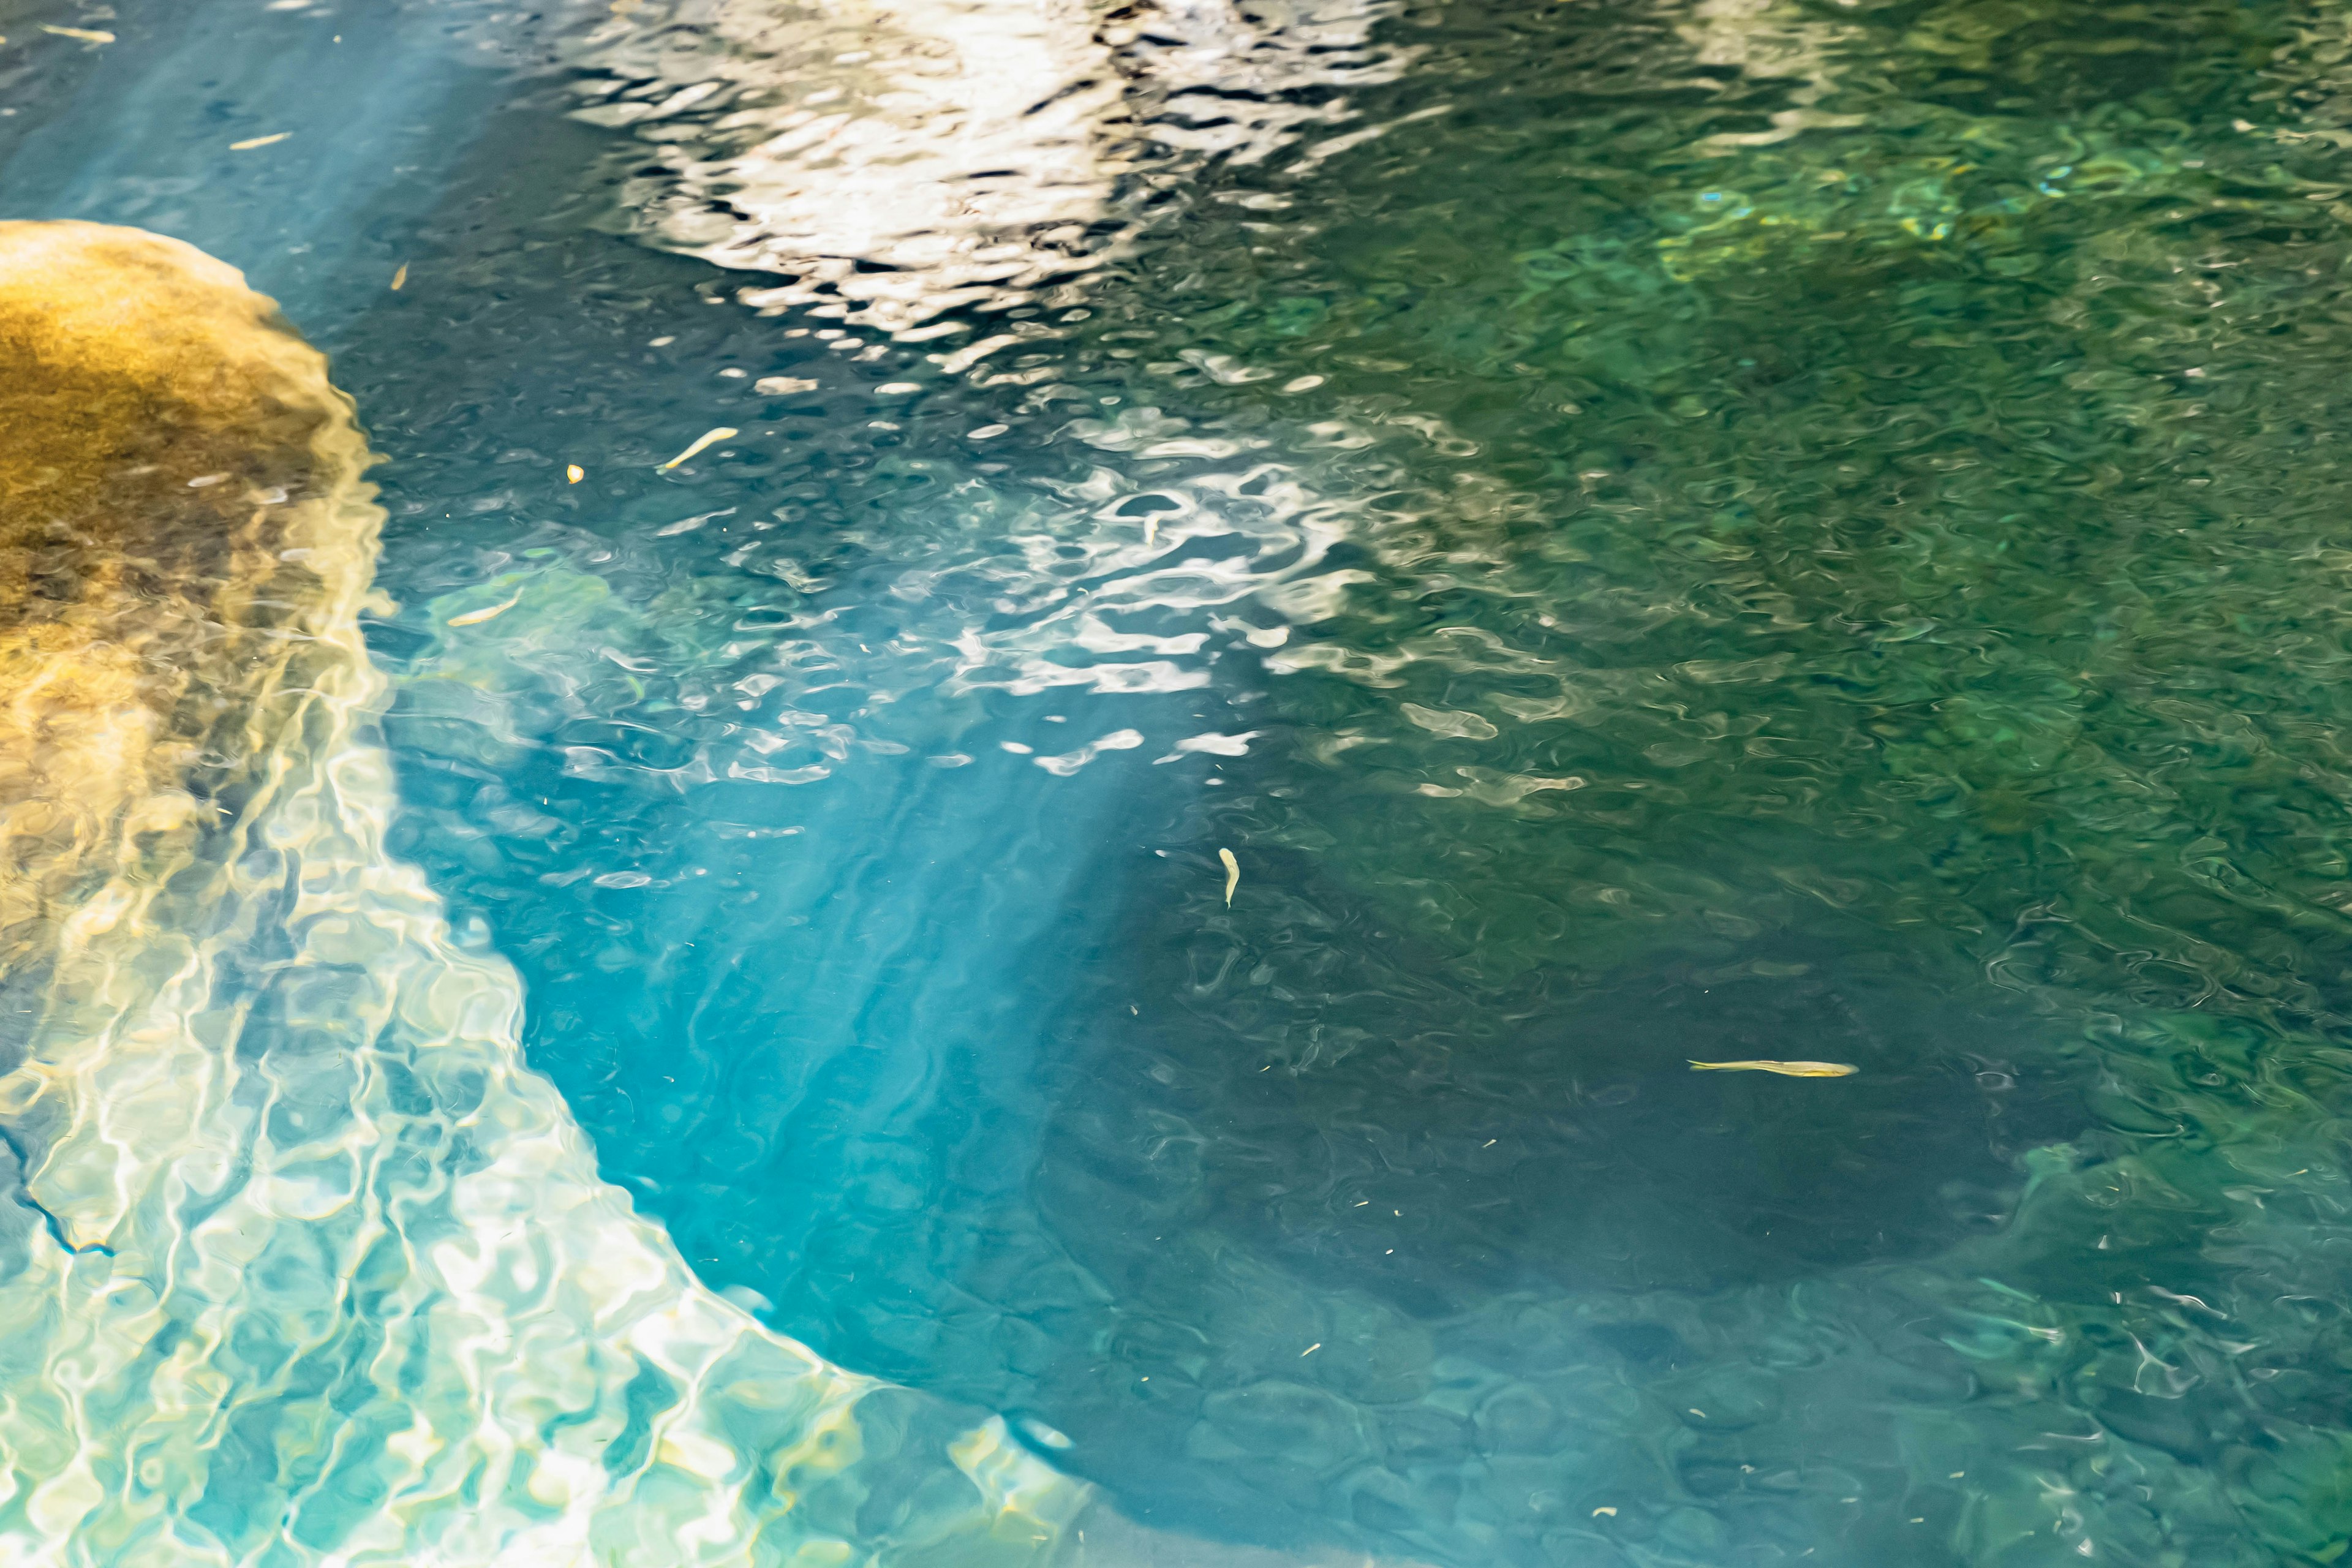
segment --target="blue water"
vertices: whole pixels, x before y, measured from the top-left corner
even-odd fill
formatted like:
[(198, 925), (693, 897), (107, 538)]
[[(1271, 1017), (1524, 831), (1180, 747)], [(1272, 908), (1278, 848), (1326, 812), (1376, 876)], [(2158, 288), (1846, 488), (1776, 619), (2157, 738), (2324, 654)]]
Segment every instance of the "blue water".
[[(975, 80), (1011, 11), (402, 5), (274, 11), (205, 3), (82, 16), (103, 46), (5, 26), (0, 207), (158, 227), (241, 266), (332, 359), (376, 449), (388, 533), (370, 622), (402, 803), (390, 847), (425, 871), (466, 944), (520, 973), (528, 1058), (702, 1280), (835, 1363), (948, 1400), (1181, 1542), (1434, 1563), (2325, 1563), (2352, 1543), (2352, 1404), (2341, 1311), (2345, 816), (2336, 403), (2343, 326), (2338, 16), (2322, 8), (1476, 7), (1045, 16), (1089, 120), (1073, 141), (975, 117), (974, 203), (1024, 237), (979, 259), (840, 217), (911, 201), (887, 170), (791, 149), (837, 87), (929, 166), (835, 29), (933, 38)], [(1689, 1071), (1740, 1058), (1851, 1063), (1838, 1079)]]

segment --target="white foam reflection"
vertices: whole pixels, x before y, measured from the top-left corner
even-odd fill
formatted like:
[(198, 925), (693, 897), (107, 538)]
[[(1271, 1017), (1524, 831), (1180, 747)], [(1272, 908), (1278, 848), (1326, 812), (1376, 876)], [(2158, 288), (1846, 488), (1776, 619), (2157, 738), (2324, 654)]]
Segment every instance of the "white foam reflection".
[(579, 112), (595, 123), (628, 127), (656, 148), (662, 172), (634, 182), (627, 201), (654, 241), (736, 268), (782, 274), (793, 280), (761, 296), (769, 305), (848, 300), (860, 321), (904, 334), (959, 305), (1011, 305), (1112, 255), (1135, 224), (1114, 199), (1124, 178), (1167, 167), (1170, 153), (1258, 161), (1353, 114), (1344, 90), (1394, 76), (1402, 56), (1370, 40), (1387, 1), (1184, 0), (1115, 10), (1081, 0), (887, 0), (802, 6), (772, 0), (677, 0), (629, 7), (574, 47), (593, 103)]

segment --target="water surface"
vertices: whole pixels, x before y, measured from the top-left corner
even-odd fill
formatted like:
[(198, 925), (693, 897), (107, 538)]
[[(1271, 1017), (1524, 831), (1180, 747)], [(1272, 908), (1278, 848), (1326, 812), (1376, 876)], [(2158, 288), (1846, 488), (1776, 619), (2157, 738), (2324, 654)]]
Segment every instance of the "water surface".
[[(289, 100), (256, 61), (331, 54), (336, 13), (121, 9), (111, 46), (31, 37), (0, 131), (11, 214), (99, 216), (183, 232), (245, 268), (330, 347), (378, 447), (389, 524), (373, 625), (403, 805), (391, 841), (524, 981), (526, 1045), (620, 1184), (709, 1284), (834, 1362), (968, 1405), (1140, 1521), (1208, 1541), (1434, 1563), (2326, 1563), (2352, 1542), (2342, 1233), (2347, 759), (2341, 739), (2344, 16), (2322, 6), (1700, 4), (1166, 11), (649, 5), (570, 16), (385, 8), (368, 108), (308, 68)], [(189, 81), (190, 121), (290, 140), (234, 155), (123, 130), (109, 80)], [(1840, 1079), (1691, 1073), (1689, 1060), (1849, 1061)]]

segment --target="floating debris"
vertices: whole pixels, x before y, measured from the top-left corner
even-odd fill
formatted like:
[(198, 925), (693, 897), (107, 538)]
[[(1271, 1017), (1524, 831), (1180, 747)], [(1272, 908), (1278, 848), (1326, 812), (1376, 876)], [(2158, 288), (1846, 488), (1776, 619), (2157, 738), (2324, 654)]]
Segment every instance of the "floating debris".
[(736, 428), (722, 426), (709, 430), (676, 457), (659, 467), (659, 472), (674, 469), (714, 444), (735, 437), (740, 433)]
[(230, 150), (241, 152), (268, 146), (288, 140), (293, 132), (279, 132), (230, 143)]
[(577, 464), (567, 465), (565, 471), (567, 483), (577, 484), (584, 479), (584, 469)]
[(397, 268), (390, 285), (391, 290), (397, 291), (403, 289), (408, 277), (409, 265), (404, 261)]
[(1696, 1071), (1753, 1071), (1803, 1078), (1835, 1078), (1855, 1074), (1860, 1069), (1853, 1064), (1800, 1060), (1740, 1060), (1718, 1062), (1692, 1061), (1688, 1064)]
[(43, 24), (40, 30), (52, 35), (74, 39), (96, 45), (109, 44), (117, 41), (117, 35), (107, 31), (55, 26)]
[(495, 618), (514, 607), (520, 601), (522, 592), (519, 589), (514, 595), (503, 603), (483, 609), (467, 613), (451, 618), (445, 624), (455, 628), (482, 624)]
[(711, 521), (733, 515), (738, 509), (730, 507), (683, 519), (655, 531), (654, 537), (667, 537), (696, 531)]
[(1225, 868), (1224, 902), (1229, 909), (1240, 878), (1240, 870), (1237, 860), (1230, 849), (1221, 847), (1218, 852), (1219, 858)]

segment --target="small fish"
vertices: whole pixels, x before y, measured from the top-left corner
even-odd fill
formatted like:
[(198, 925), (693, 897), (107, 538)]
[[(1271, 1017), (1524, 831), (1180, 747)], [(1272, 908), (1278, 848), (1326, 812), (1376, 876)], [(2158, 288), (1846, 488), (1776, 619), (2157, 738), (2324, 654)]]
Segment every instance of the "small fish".
[(577, 484), (584, 479), (584, 470), (579, 464), (567, 465), (565, 472), (567, 483)]
[(409, 265), (404, 261), (397, 268), (390, 285), (392, 291), (398, 291), (403, 289), (408, 278)]
[(735, 437), (740, 433), (736, 428), (720, 426), (708, 431), (676, 457), (659, 467), (659, 472), (673, 469), (714, 444)]
[(1229, 908), (1240, 879), (1240, 869), (1236, 859), (1230, 848), (1219, 848), (1218, 856), (1226, 871), (1226, 879), (1224, 888), (1224, 904)]
[(1706, 1062), (1692, 1060), (1689, 1064), (1693, 1070), (1756, 1071), (1800, 1078), (1837, 1078), (1854, 1074), (1860, 1069), (1853, 1064), (1800, 1060), (1741, 1060), (1717, 1062)]
[(55, 26), (43, 24), (40, 30), (53, 35), (94, 44), (109, 44), (116, 41), (117, 35), (107, 31)]
[(229, 150), (241, 152), (268, 146), (289, 139), (293, 132), (280, 132), (232, 142)]
[(521, 594), (519, 589), (515, 595), (503, 603), (483, 609), (467, 613), (451, 618), (444, 624), (453, 627), (469, 626), (485, 623), (497, 617), (519, 604)]

